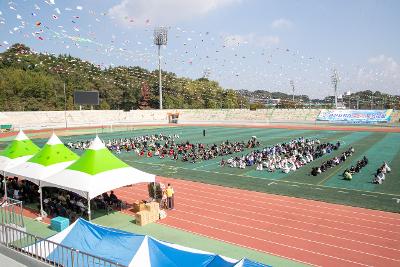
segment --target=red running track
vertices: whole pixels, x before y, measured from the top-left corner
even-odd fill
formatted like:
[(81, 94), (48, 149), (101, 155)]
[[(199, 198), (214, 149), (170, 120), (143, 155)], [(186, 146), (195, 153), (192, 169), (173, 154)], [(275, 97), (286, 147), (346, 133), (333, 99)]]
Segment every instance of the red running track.
[[(167, 178), (158, 178), (163, 182), (172, 184), (176, 193), (175, 197), (176, 209), (168, 212), (168, 217), (158, 223), (237, 245), (314, 265), (325, 266), (400, 266), (400, 214), (391, 213), (339, 205), (290, 197), (261, 193), (194, 182)], [(130, 203), (147, 197), (147, 186), (142, 184), (137, 186), (121, 188), (115, 191), (120, 198)]]

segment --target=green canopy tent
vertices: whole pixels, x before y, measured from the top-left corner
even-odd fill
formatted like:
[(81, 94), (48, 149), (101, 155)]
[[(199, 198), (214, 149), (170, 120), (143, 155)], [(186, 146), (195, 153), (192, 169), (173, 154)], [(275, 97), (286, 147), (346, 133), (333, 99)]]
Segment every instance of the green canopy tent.
[[(74, 162), (80, 157), (68, 149), (54, 133), (52, 135), (42, 149), (31, 158), (27, 161), (14, 167), (7, 170), (7, 174), (21, 177), (34, 183), (40, 186), (43, 178), (50, 176), (66, 168)], [(40, 190), (40, 194), (41, 214), (43, 217), (42, 194), (42, 190)]]
[[(41, 149), (33, 143), (24, 133), (21, 129), (20, 131), (13, 141), (0, 153), (0, 171), (2, 171), (5, 178), (7, 170), (16, 166), (28, 160)], [(7, 198), (7, 193), (6, 182), (4, 179), (5, 198)]]
[(65, 169), (48, 177), (42, 179), (41, 187), (53, 187), (62, 188), (76, 193), (86, 198), (88, 202), (88, 214), (90, 220), (90, 200), (103, 193), (121, 187), (138, 183), (147, 182), (155, 182), (155, 175), (143, 172), (130, 166), (118, 158), (109, 151), (98, 137), (96, 136), (89, 148), (83, 153), (79, 159)]

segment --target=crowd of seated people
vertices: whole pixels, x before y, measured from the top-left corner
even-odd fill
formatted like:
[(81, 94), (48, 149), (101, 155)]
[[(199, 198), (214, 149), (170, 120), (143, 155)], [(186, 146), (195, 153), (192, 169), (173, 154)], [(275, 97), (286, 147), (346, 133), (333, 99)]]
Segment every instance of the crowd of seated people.
[(350, 169), (346, 169), (343, 173), (342, 175), (344, 180), (352, 180), (352, 176), (356, 173), (359, 173), (361, 169), (367, 165), (368, 164), (368, 160), (366, 156), (365, 156), (360, 160), (358, 160), (355, 166), (351, 166)]
[(344, 152), (339, 156), (337, 156), (326, 161), (321, 164), (321, 166), (312, 168), (311, 175), (316, 176), (321, 173), (327, 171), (327, 170), (336, 166), (346, 161), (347, 158), (351, 156), (354, 152), (354, 148), (352, 147), (349, 148), (349, 149)]
[(244, 156), (231, 158), (226, 161), (222, 160), (220, 164), (221, 166), (228, 165), (231, 167), (244, 169), (247, 166), (251, 166), (256, 165), (256, 170), (261, 170), (265, 169), (270, 172), (273, 172), (280, 169), (285, 173), (298, 169), (310, 162), (340, 147), (340, 141), (335, 144), (327, 143), (321, 144), (318, 139), (305, 139), (303, 136), (285, 143), (280, 143), (270, 147), (266, 147), (262, 150), (255, 150)]
[[(60, 216), (69, 218), (73, 222), (76, 218), (81, 217), (88, 217), (88, 210), (87, 199), (73, 192), (67, 191), (62, 189), (54, 188), (44, 188), (43, 193), (43, 205), (45, 212), (49, 215), (53, 217)], [(102, 194), (91, 200), (90, 204), (92, 210), (103, 210), (107, 212), (115, 208), (121, 208), (122, 201), (117, 198), (117, 197), (112, 190), (109, 196), (107, 192)]]
[(104, 209), (108, 211), (113, 208), (116, 208), (121, 209), (122, 207), (122, 201), (119, 199), (118, 198), (113, 191), (111, 191), (109, 196), (107, 192), (106, 192), (94, 198), (93, 203), (94, 207), (100, 209)]
[[(7, 196), (11, 198), (23, 201), (25, 203), (31, 203), (35, 202), (39, 195), (38, 190), (39, 189), (37, 185), (27, 180), (19, 180), (18, 177), (11, 177), (13, 178), (8, 177), (7, 179), (6, 177), (7, 186), (6, 184), (7, 192)], [(1, 174), (0, 177), (1, 187), (0, 192), (3, 197), (4, 195), (4, 178)]]
[[(169, 154), (172, 158), (177, 160), (180, 157), (183, 162), (190, 162), (194, 163), (200, 160), (208, 160), (213, 159), (217, 157), (221, 157), (244, 151), (244, 149), (249, 148), (253, 148), (260, 145), (260, 144), (254, 137), (246, 142), (243, 141), (233, 142), (227, 140), (218, 145), (214, 144), (210, 145), (200, 143), (196, 144), (190, 144), (188, 141), (184, 144), (180, 144), (177, 146), (177, 150), (171, 151), (170, 150)], [(166, 151), (161, 151), (161, 157), (164, 157)]]
[[(109, 140), (105, 142), (107, 148), (119, 154), (121, 151), (134, 152), (141, 157), (150, 157), (169, 158), (175, 160), (181, 159), (184, 162), (190, 162), (194, 163), (200, 160), (207, 160), (215, 158), (219, 156), (224, 156), (243, 151), (246, 148), (253, 148), (261, 144), (253, 137), (246, 142), (242, 141), (238, 142), (225, 141), (218, 145), (214, 144), (210, 145), (202, 143), (191, 143), (188, 141), (179, 143), (175, 141), (181, 137), (177, 134), (168, 136), (161, 134), (155, 135), (148, 135), (131, 138)], [(78, 141), (74, 143), (70, 142), (66, 144), (68, 147), (78, 149), (85, 149), (90, 146), (90, 141)]]
[[(72, 222), (79, 217), (87, 217), (87, 200), (79, 195), (61, 189), (53, 188), (43, 188), (43, 208), (47, 215), (54, 217), (60, 216), (64, 217), (69, 218)], [(40, 204), (38, 204), (38, 208), (40, 209)]]
[(178, 143), (173, 139), (165, 141), (162, 145), (160, 142), (149, 143), (145, 143), (138, 147), (136, 151), (139, 157), (158, 157), (162, 159), (167, 158), (174, 160), (180, 160), (184, 162), (190, 162), (194, 163), (198, 161), (212, 159), (219, 156), (223, 156), (243, 151), (246, 148), (252, 148), (259, 145), (259, 143), (254, 137), (246, 142), (232, 142), (227, 140), (218, 145), (214, 144), (210, 145), (202, 143), (190, 143), (189, 141)]
[[(87, 200), (81, 196), (72, 192), (61, 189), (50, 187), (43, 187), (43, 208), (47, 215), (53, 217), (60, 216), (69, 218), (72, 221), (79, 217), (87, 217)], [(8, 197), (22, 201), (24, 205), (30, 203), (36, 203), (39, 210), (40, 208), (38, 186), (30, 181), (16, 177), (7, 178), (7, 195)], [(123, 202), (117, 198), (117, 197), (112, 190), (109, 196), (106, 192), (90, 201), (92, 210), (99, 209), (103, 209), (108, 211), (114, 208), (121, 208)], [(1, 195), (4, 196), (4, 177), (0, 176), (1, 187), (0, 190)]]
[[(168, 142), (175, 141), (175, 139), (179, 139), (180, 137), (177, 133), (172, 136), (161, 133), (159, 134), (147, 135), (139, 136), (128, 138), (114, 139), (110, 139), (104, 142), (106, 147), (110, 150), (120, 154), (122, 150), (127, 152), (134, 151), (138, 153), (142, 148), (150, 146), (154, 146), (159, 142), (163, 141)], [(93, 140), (86, 140), (84, 141), (69, 142), (65, 145), (72, 149), (79, 149), (83, 150), (88, 148)]]
[(382, 184), (384, 182), (386, 174), (392, 171), (391, 170), (391, 169), (385, 161), (377, 170), (373, 180), (372, 183), (377, 184)]

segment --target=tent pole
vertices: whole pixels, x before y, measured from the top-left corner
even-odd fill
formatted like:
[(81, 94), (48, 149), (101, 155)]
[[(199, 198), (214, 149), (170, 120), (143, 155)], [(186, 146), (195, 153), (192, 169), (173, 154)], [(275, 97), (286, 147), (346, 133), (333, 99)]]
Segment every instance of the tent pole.
[(91, 221), (91, 208), (90, 203), (89, 192), (87, 192), (87, 196), (88, 206), (88, 220)]
[(4, 179), (3, 177), (4, 185), (4, 191), (5, 189), (4, 198), (6, 201), (7, 197), (7, 184), (6, 173), (3, 169), (3, 175)]
[(43, 203), (43, 192), (42, 194), (43, 188), (41, 187), (41, 183), (39, 180), (39, 185), (40, 201), (40, 216), (43, 217), (44, 217), (43, 214), (44, 216)]

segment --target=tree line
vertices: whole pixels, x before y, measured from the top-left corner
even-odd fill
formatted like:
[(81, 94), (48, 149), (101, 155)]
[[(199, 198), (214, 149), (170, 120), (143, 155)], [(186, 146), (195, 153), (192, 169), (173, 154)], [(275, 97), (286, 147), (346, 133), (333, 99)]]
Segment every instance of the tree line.
[[(105, 68), (69, 55), (58, 55), (32, 52), (30, 48), (22, 44), (14, 44), (6, 51), (0, 54), (0, 111), (27, 111), (50, 110), (64, 110), (65, 102), (68, 110), (78, 109), (73, 100), (73, 92), (79, 90), (89, 91), (94, 90), (99, 91), (100, 103), (95, 109), (117, 109), (128, 110), (146, 107), (155, 109), (159, 108), (158, 70), (151, 71), (137, 66), (121, 66)], [(253, 108), (264, 108), (272, 106), (267, 104), (268, 99), (281, 99), (281, 103), (272, 107), (282, 108), (291, 108), (316, 107), (333, 108), (334, 99), (331, 95), (323, 99), (311, 99), (306, 95), (296, 95), (292, 102), (292, 95), (279, 92), (270, 92), (262, 90), (251, 91), (243, 90), (224, 89), (216, 82), (206, 78), (192, 79), (180, 77), (171, 72), (163, 72), (163, 108), (191, 109), (214, 108), (241, 108), (250, 107), (250, 101)], [(373, 109), (400, 108), (400, 97), (379, 92), (362, 91), (348, 95), (344, 95), (342, 101), (345, 106), (354, 109)], [(145, 99), (143, 99), (143, 87), (147, 87)]]
[[(7, 111), (64, 110), (65, 101), (68, 110), (77, 109), (73, 101), (73, 92), (77, 90), (89, 91), (94, 90), (99, 91), (100, 103), (95, 109), (121, 109), (125, 110), (138, 109), (143, 100), (141, 90), (144, 85), (150, 89), (146, 98), (149, 108), (157, 109), (159, 105), (158, 82), (158, 72), (149, 70), (136, 66), (123, 66), (104, 68), (86, 61), (67, 55), (58, 55), (32, 52), (30, 48), (22, 44), (14, 44), (6, 51), (0, 54), (0, 110)], [(206, 79), (208, 78), (193, 79), (178, 77), (172, 72), (163, 72), (163, 108), (188, 108), (192, 109), (211, 108), (237, 108), (248, 103), (246, 99), (234, 90), (222, 88), (217, 82)]]

